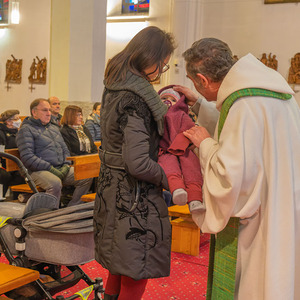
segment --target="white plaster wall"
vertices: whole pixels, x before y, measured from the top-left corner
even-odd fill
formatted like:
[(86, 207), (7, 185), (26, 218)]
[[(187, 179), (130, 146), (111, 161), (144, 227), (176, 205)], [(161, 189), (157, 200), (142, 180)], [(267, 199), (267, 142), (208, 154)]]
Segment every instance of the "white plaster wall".
[[(122, 50), (132, 38), (134, 35), (144, 28), (148, 26), (157, 26), (163, 30), (170, 31), (170, 24), (172, 9), (172, 0), (150, 0), (149, 20), (145, 22), (121, 22), (107, 23), (107, 29), (106, 58), (106, 62), (112, 57)], [(121, 9), (120, 5), (120, 0), (108, 0), (107, 13), (110, 17), (110, 15), (118, 14)], [(169, 74), (168, 72), (161, 77), (161, 84), (153, 85), (156, 90), (169, 83)]]
[[(300, 52), (300, 3), (290, 3), (266, 5), (263, 0), (174, 0), (174, 24), (178, 18), (181, 11), (181, 30), (176, 29), (179, 35), (177, 40), (185, 42), (188, 36), (195, 34), (195, 40), (205, 37), (215, 37), (227, 42), (234, 54), (240, 57), (250, 52), (260, 59), (263, 52), (277, 55), (278, 65), (278, 70), (287, 80), (290, 63), (290, 59), (298, 52)], [(194, 6), (198, 11), (198, 15), (194, 23), (191, 24), (190, 20), (195, 18), (193, 10), (187, 16), (186, 12)], [(300, 103), (300, 93), (296, 93), (296, 99)], [(296, 90), (300, 90), (300, 85), (292, 87)], [(177, 76), (178, 79), (185, 80), (182, 76)], [(192, 41), (187, 47), (191, 46)]]
[[(34, 98), (43, 97), (48, 98), (48, 82), (49, 66), (47, 69), (47, 81), (46, 85), (35, 85), (35, 90), (30, 91), (28, 79), (30, 67), (34, 57), (38, 56), (40, 59), (46, 57), (49, 65), (50, 28), (51, 0), (19, 0), (20, 5), (20, 24), (11, 26), (5, 30), (5, 34), (0, 40), (0, 112), (10, 109), (16, 108), (20, 110), (21, 115), (29, 115), (29, 105)], [(6, 71), (5, 66), (7, 59), (11, 59), (11, 53), (18, 59), (23, 59), (22, 78), (21, 84), (12, 84), (8, 92), (6, 89), (5, 76)]]
[(91, 91), (90, 87), (87, 83), (91, 82), (91, 74), (92, 66), (91, 62), (92, 50), (93, 28), (93, 1), (89, 0), (90, 1), (72, 0), (70, 7), (70, 43), (69, 88), (69, 101), (91, 101)]
[(85, 1), (79, 0), (72, 0), (70, 8), (70, 57), (69, 66), (69, 101), (75, 101), (94, 102), (98, 101), (101, 97), (103, 86), (102, 84), (103, 78), (105, 55), (105, 49), (106, 39), (105, 35), (106, 15), (106, 1), (92, 0)]

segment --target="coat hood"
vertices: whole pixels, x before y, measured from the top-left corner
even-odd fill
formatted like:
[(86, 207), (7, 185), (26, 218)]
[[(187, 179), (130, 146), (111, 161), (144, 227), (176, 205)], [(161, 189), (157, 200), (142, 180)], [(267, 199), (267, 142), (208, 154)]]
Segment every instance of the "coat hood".
[(115, 91), (125, 90), (130, 91), (136, 94), (143, 99), (149, 108), (157, 124), (159, 134), (162, 136), (163, 135), (164, 127), (163, 120), (164, 116), (167, 111), (167, 106), (161, 101), (159, 96), (152, 86), (147, 80), (132, 73), (128, 70), (125, 80), (120, 82), (117, 81), (111, 84), (107, 84), (104, 79), (104, 84), (107, 89)]
[(23, 121), (21, 126), (25, 126), (23, 125), (28, 124), (38, 126), (45, 127), (51, 123), (52, 123), (50, 119), (50, 122), (45, 125), (42, 124), (40, 119), (35, 119), (32, 117), (26, 117)]
[(88, 115), (86, 119), (86, 121), (90, 120), (97, 124), (100, 124), (100, 117), (96, 118), (98, 117), (94, 114), (96, 113), (91, 113), (93, 114)]
[(295, 94), (291, 88), (281, 74), (274, 70), (264, 65), (264, 64), (251, 54), (250, 53), (245, 56), (239, 59), (233, 66), (225, 77), (220, 87), (218, 92), (216, 105), (218, 110), (220, 110), (223, 102), (232, 93), (241, 89), (250, 88), (259, 88), (273, 91), (281, 93)]

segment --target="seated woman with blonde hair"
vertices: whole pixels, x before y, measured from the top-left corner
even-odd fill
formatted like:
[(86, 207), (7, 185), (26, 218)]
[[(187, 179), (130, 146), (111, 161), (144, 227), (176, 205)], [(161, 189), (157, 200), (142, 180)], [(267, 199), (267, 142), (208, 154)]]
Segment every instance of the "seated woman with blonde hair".
[(94, 143), (91, 135), (89, 131), (82, 123), (83, 117), (82, 113), (82, 109), (78, 106), (74, 105), (70, 105), (65, 108), (63, 116), (61, 120), (62, 127), (60, 131), (67, 146), (70, 152), (71, 156), (91, 154), (92, 153), (97, 153), (97, 148)]

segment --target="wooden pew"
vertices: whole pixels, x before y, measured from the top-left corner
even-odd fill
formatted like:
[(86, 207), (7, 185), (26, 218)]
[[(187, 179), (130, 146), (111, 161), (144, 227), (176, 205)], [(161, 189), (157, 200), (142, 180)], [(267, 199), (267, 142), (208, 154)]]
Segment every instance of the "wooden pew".
[[(23, 268), (6, 264), (2, 263), (0, 263), (0, 294), (3, 294), (7, 292), (17, 288), (23, 286), (36, 280), (39, 279), (40, 275), (39, 272), (31, 269)], [(4, 299), (8, 299), (10, 298), (6, 298)]]
[(19, 116), (22, 122), (23, 122), (23, 120), (28, 116)]
[(75, 180), (85, 179), (90, 178), (98, 177), (100, 170), (100, 159), (98, 153), (93, 154), (84, 155), (76, 156), (71, 156), (66, 159), (71, 161), (74, 168), (74, 176)]
[[(18, 185), (10, 186), (11, 191), (15, 192), (26, 193), (33, 193), (33, 192), (28, 184), (22, 184)], [(10, 172), (19, 170), (19, 168), (17, 164), (13, 161), (10, 159), (8, 159), (4, 158), (6, 162), (6, 171)], [(15, 156), (20, 159), (20, 154), (18, 148), (14, 148), (10, 149), (5, 149), (5, 153), (7, 153)], [(37, 186), (38, 191), (43, 191), (41, 188)]]
[(189, 210), (188, 205), (181, 206), (175, 205), (168, 208), (170, 218), (171, 217), (177, 217), (171, 221), (172, 227), (172, 242), (171, 251), (183, 253), (195, 256), (199, 256), (200, 236), (200, 228), (193, 222), (192, 217)]
[(86, 202), (91, 202), (95, 200), (96, 194), (97, 193), (92, 193), (90, 194), (86, 194), (81, 197), (81, 201)]
[[(9, 159), (4, 158), (6, 162), (6, 170), (9, 172), (13, 171), (17, 171), (19, 168), (17, 164), (13, 161)], [(5, 149), (5, 153), (7, 153), (15, 156), (20, 159), (20, 155), (17, 147), (12, 149)]]
[(101, 141), (95, 141), (94, 144), (96, 145), (97, 149), (101, 146)]

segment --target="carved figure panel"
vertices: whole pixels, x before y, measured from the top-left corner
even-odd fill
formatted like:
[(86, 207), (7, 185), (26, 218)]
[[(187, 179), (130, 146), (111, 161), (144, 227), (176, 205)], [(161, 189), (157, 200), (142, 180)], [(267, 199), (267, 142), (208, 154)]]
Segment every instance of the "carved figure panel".
[(20, 84), (22, 79), (22, 59), (17, 59), (12, 55), (11, 55), (13, 59), (8, 59), (6, 63), (6, 72), (5, 81), (8, 83), (16, 83)]
[(268, 58), (266, 53), (263, 53), (261, 59), (259, 60), (267, 66), (277, 71), (278, 67), (278, 62), (276, 58), (276, 55), (271, 55), (273, 54), (269, 53)]
[(289, 69), (288, 82), (288, 83), (293, 84), (300, 84), (300, 53), (296, 53), (292, 59), (291, 57), (291, 65)]
[(47, 60), (46, 58), (40, 59), (39, 58), (37, 55), (36, 58), (34, 58), (32, 63), (30, 67), (30, 73), (28, 77), (30, 83), (33, 84), (46, 84), (47, 64)]

